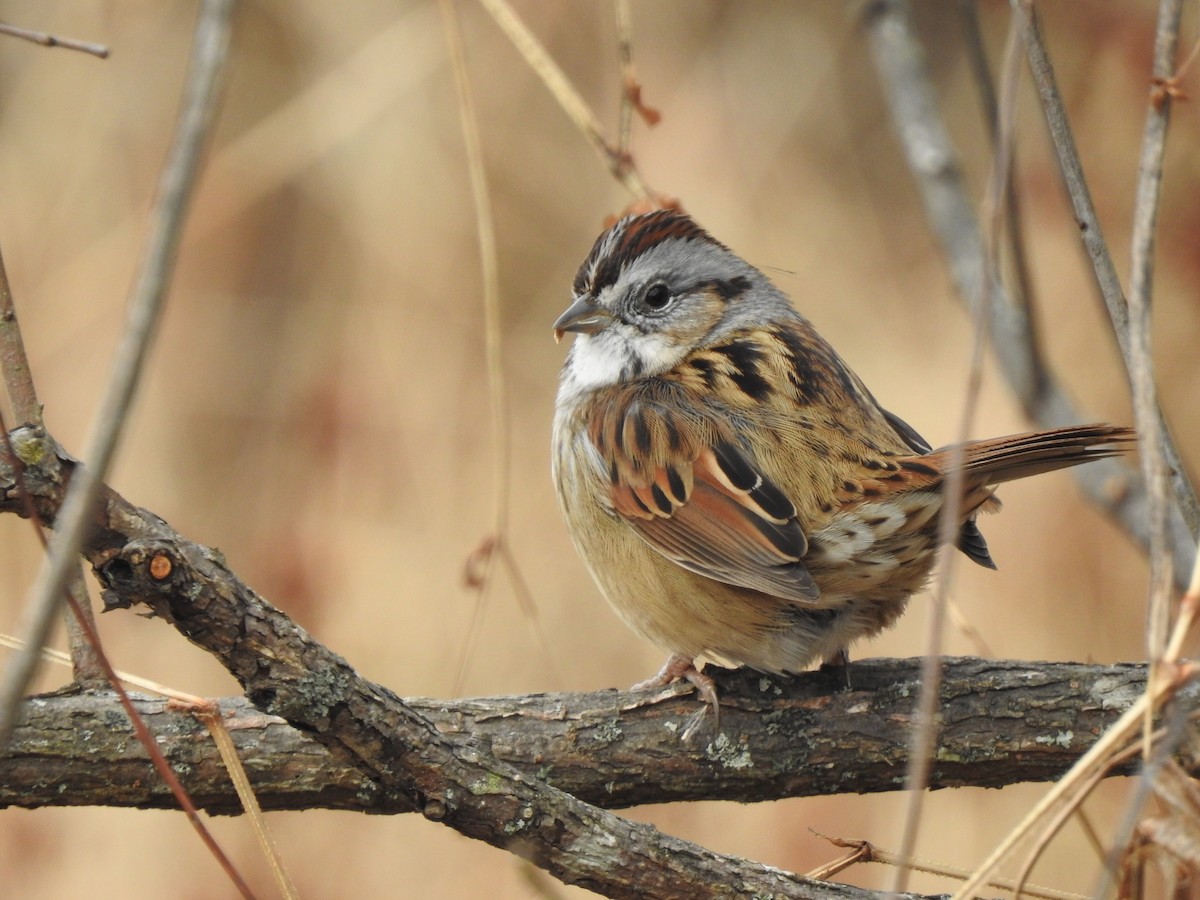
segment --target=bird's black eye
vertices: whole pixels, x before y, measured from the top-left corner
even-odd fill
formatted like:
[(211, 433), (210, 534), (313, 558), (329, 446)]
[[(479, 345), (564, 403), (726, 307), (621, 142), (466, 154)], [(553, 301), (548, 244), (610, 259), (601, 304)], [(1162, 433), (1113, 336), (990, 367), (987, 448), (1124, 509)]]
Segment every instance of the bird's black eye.
[(664, 284), (660, 282), (652, 285), (648, 288), (643, 298), (644, 305), (650, 310), (659, 311), (663, 310), (670, 302), (672, 298), (669, 288)]

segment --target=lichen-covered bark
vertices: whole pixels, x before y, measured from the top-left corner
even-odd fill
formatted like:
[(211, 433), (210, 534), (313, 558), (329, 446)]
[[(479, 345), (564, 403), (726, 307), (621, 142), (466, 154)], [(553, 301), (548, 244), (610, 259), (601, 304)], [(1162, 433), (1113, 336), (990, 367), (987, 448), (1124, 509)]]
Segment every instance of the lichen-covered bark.
[[(471, 734), (498, 760), (589, 803), (606, 808), (684, 800), (754, 800), (896, 789), (906, 764), (905, 721), (910, 713), (919, 666), (916, 660), (872, 660), (852, 666), (853, 690), (842, 690), (842, 679), (817, 673), (786, 680), (742, 672), (722, 674), (722, 735), (702, 726), (694, 740), (682, 743), (678, 733), (698, 707), (692, 695), (637, 695), (613, 691), (497, 697), (450, 701), (410, 698), (403, 702), (449, 738)], [(1053, 778), (1062, 774), (1144, 689), (1145, 667), (951, 659), (945, 665), (940, 741), (931, 773), (931, 787), (994, 786)], [(99, 805), (173, 808), (173, 797), (159, 782), (112, 695), (71, 693), (32, 700), (12, 746), (0, 758), (0, 806)], [(220, 706), (263, 806), (268, 809), (330, 808), (393, 813), (412, 808), (382, 794), (354, 765), (329, 752), (323, 744), (239, 698), (225, 698)], [(138, 705), (198, 806), (216, 814), (241, 811), (205, 727), (159, 698), (144, 698)], [(1181, 699), (1193, 702), (1200, 688), (1192, 684)]]

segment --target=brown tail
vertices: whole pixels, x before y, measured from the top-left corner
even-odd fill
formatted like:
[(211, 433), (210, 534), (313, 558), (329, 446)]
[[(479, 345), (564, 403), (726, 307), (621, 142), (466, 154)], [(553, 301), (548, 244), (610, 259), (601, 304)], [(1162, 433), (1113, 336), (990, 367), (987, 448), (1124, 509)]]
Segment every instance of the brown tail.
[[(1090, 424), (1013, 435), (967, 443), (965, 450), (965, 469), (969, 475), (982, 478), (982, 484), (994, 485), (1095, 460), (1118, 455), (1131, 449), (1128, 445), (1137, 439), (1131, 428), (1096, 424)], [(942, 449), (937, 454), (949, 454), (949, 449)]]

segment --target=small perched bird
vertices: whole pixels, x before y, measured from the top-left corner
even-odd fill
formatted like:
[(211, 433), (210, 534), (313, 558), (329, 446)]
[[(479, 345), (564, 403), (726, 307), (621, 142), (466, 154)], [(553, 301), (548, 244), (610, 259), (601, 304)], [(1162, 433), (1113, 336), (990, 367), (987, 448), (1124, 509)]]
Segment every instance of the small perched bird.
[[(953, 449), (935, 450), (908, 424), (883, 408), (827, 342), (767, 278), (679, 211), (661, 210), (622, 219), (598, 238), (574, 279), (572, 303), (553, 325), (556, 337), (576, 335), (561, 374), (553, 433), (553, 471), (558, 496), (572, 539), (607, 598), (633, 630), (672, 652), (660, 674), (636, 687), (658, 686), (686, 676), (717, 711), (713, 681), (694, 666), (697, 656), (772, 673), (799, 672), (817, 660), (845, 661), (848, 644), (890, 626), (929, 577), (938, 545), (938, 520)], [(975, 515), (999, 507), (993, 485), (1116, 454), (1133, 436), (1128, 428), (1087, 424), (971, 442), (960, 449), (964, 480), (956, 545), (976, 563), (995, 568)]]

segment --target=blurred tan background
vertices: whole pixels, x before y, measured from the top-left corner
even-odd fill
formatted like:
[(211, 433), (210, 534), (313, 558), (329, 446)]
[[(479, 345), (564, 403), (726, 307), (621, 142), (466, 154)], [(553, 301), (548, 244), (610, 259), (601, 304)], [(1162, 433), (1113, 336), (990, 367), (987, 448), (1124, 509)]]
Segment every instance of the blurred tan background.
[[(259, 2), (243, 5), (217, 134), (188, 226), (171, 301), (111, 484), (194, 539), (221, 548), (240, 575), (369, 676), (406, 695), (449, 696), (475, 606), (463, 563), (489, 532), (493, 484), (478, 252), (453, 84), (437, 5), (426, 2)], [(970, 335), (897, 147), (852, 4), (663, 3), (634, 3), (635, 58), (646, 101), (664, 114), (657, 129), (636, 126), (634, 152), (651, 186), (680, 200), (712, 233), (778, 280), (879, 396), (937, 445), (953, 439), (964, 390)], [(80, 451), (106, 375), (185, 67), (195, 4), (112, 0), (101, 3), (0, 3), (0, 20), (111, 45), (109, 61), (0, 39), (0, 239), (50, 428), (69, 450)], [(459, 3), (498, 227), (513, 456), (511, 546), (540, 609), (540, 640), (502, 577), (486, 604), (461, 693), (484, 694), (625, 686), (654, 672), (664, 654), (628, 633), (594, 588), (561, 527), (548, 474), (549, 425), (562, 348), (551, 341), (550, 324), (567, 302), (571, 276), (606, 218), (630, 201), (481, 7)], [(997, 657), (1112, 661), (1141, 658), (1146, 568), (1139, 551), (1081, 499), (1067, 473), (1005, 487), (1003, 514), (983, 524), (1000, 572), (959, 564), (952, 596)], [(181, 815), (89, 809), (0, 812), (2, 893), (15, 897), (234, 896)], [(515, 858), (418, 818), (311, 812), (268, 817), (304, 897), (538, 897)], [(1096, 202), (1122, 273), (1153, 32), (1154, 3), (1040, 4)], [(1127, 390), (1027, 84), (1020, 116), (1019, 174), (1047, 352), (1082, 409), (1099, 420), (1130, 422)], [(802, 872), (837, 854), (809, 830), (898, 847), (902, 795), (642, 808), (628, 814), (713, 848)], [(1158, 274), (1156, 343), (1164, 402), (1190, 459), (1197, 442), (1200, 223), (1197, 107), (1178, 105), (1168, 155)], [(612, 8), (607, 2), (523, 3), (515, 6), (613, 131), (619, 88)], [(1002, 791), (944, 791), (929, 797), (918, 854), (958, 867), (977, 863), (1045, 789), (1025, 785)], [(114, 665), (201, 695), (235, 694), (236, 682), (164, 624), (119, 611), (100, 622)], [(957, 3), (920, 3), (920, 21), (949, 122), (979, 194), (989, 154), (961, 41)], [(0, 629), (13, 631), (40, 553), (28, 523), (0, 519)], [(1079, 828), (1071, 824), (1035, 873), (1036, 882), (1088, 892), (1098, 865)], [(974, 431), (980, 437), (1028, 427), (990, 363)], [(929, 604), (920, 596), (895, 631), (855, 650), (858, 657), (920, 653)], [(214, 830), (264, 897), (274, 892), (247, 823), (224, 818)], [(1087, 807), (1103, 836), (1116, 827), (1130, 783), (1110, 782)], [(1007, 3), (981, 9), (994, 61), (1003, 42)], [(850, 883), (882, 887), (891, 874), (876, 866), (843, 875)], [(949, 653), (981, 652), (961, 631), (951, 632)], [(916, 890), (950, 890), (948, 883), (916, 877)], [(583, 896), (555, 883), (553, 896)]]

